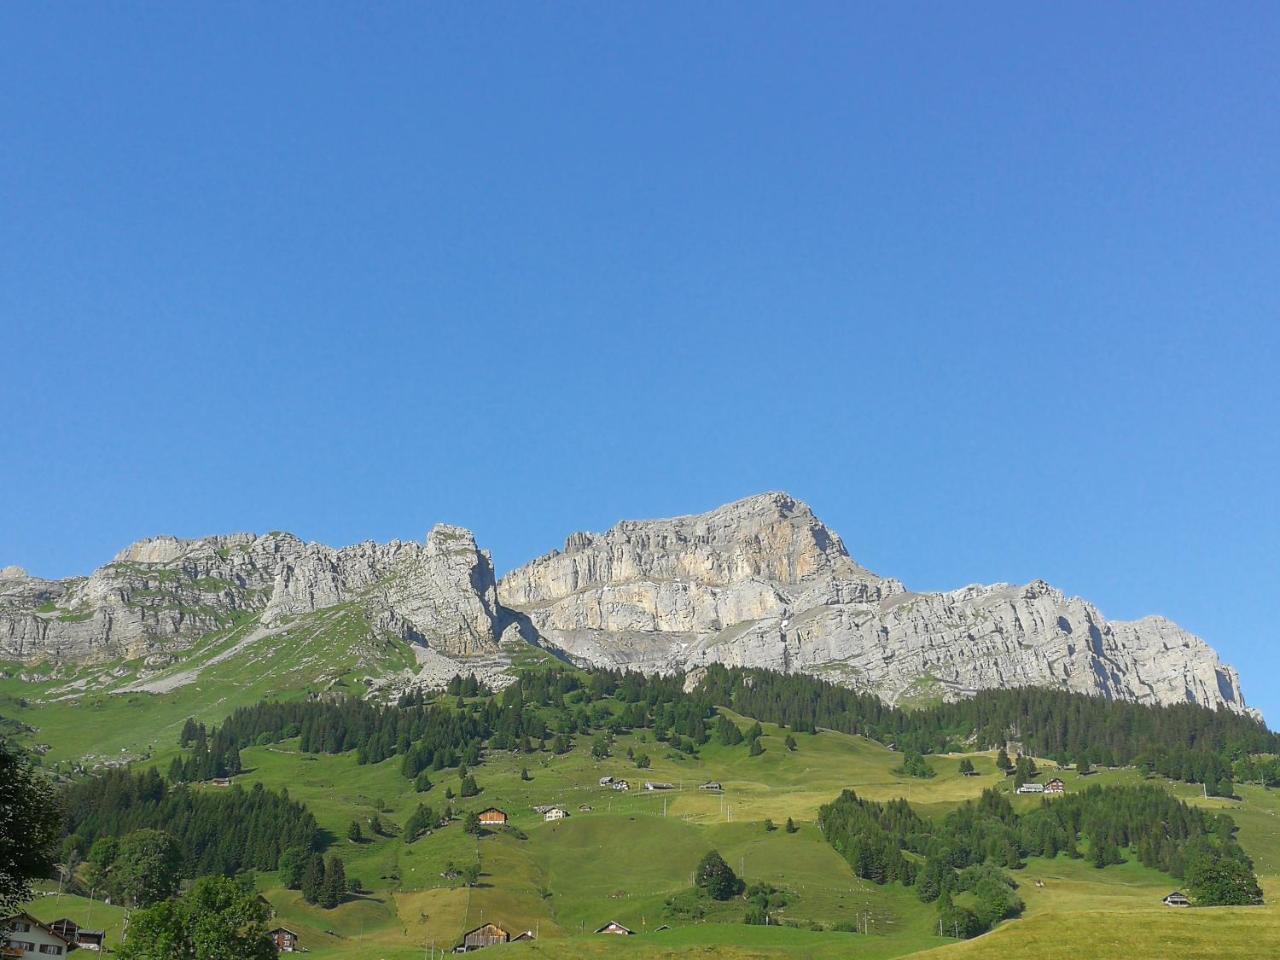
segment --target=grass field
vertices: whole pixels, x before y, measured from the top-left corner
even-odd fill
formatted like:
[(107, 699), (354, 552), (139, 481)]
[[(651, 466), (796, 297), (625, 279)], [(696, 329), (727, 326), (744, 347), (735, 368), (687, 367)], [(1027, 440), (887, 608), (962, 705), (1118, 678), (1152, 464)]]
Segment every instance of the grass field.
[[(937, 936), (935, 910), (906, 889), (858, 880), (814, 826), (818, 809), (847, 787), (876, 800), (906, 797), (926, 816), (939, 816), (996, 783), (1009, 790), (1010, 782), (997, 776), (992, 754), (969, 754), (981, 776), (960, 776), (959, 755), (929, 758), (938, 775), (926, 781), (894, 774), (902, 756), (866, 739), (833, 733), (797, 734), (798, 750), (786, 751), (781, 730), (766, 723), (763, 755), (709, 743), (695, 759), (667, 748), (643, 731), (618, 738), (612, 758), (594, 761), (583, 744), (566, 755), (493, 753), (475, 772), (482, 795), (453, 803), (458, 812), (497, 806), (508, 812), (514, 829), (472, 838), (457, 821), (409, 845), (398, 834), (419, 801), (441, 810), (446, 787), (459, 788), (456, 771), (433, 772), (434, 789), (420, 796), (400, 774), (398, 759), (361, 767), (353, 754), (316, 756), (299, 753), (296, 741), (244, 749), (241, 783), (283, 788), (308, 805), (365, 892), (332, 911), (310, 906), (268, 874), (256, 879), (280, 922), (301, 934), (304, 947), (320, 960), (414, 960), (453, 946), (466, 929), (493, 920), (511, 931), (534, 930), (538, 941), (493, 948), (493, 956), (684, 958), (985, 958), (1025, 952), (1041, 957), (1263, 957), (1268, 943), (1280, 944), (1280, 912), (1275, 908), (1170, 910), (1159, 901), (1177, 882), (1133, 862), (1100, 870), (1070, 859), (1034, 860), (1015, 875), (1027, 908), (1024, 916), (975, 941), (959, 943)], [(264, 692), (238, 672), (166, 695), (135, 694), (31, 708), (26, 717), (63, 760), (88, 747), (150, 745), (148, 762), (163, 767), (174, 752), (178, 727), (195, 702), (215, 720), (232, 697), (227, 688), (238, 677), (254, 701)], [(672, 915), (666, 901), (690, 888), (695, 863), (714, 848), (750, 883), (767, 882), (786, 892), (781, 928), (746, 926), (742, 900), (716, 905), (698, 919)], [(1207, 799), (1191, 784), (1165, 785), (1189, 802), (1231, 810), (1270, 896), (1280, 900), (1280, 799), (1275, 792), (1242, 786), (1240, 802)], [(31, 910), (46, 920), (65, 915), (106, 926), (115, 943), (124, 912), (75, 898), (39, 897)], [(1136, 770), (1102, 770), (1086, 778), (1062, 771), (1070, 791), (1087, 784), (1137, 782)], [(449, 866), (480, 865), (480, 883), (471, 889), (445, 875)], [(591, 931), (614, 919), (638, 933), (629, 939), (594, 935)], [(562, 822), (546, 823), (532, 807), (559, 804), (572, 814)], [(597, 785), (603, 775), (628, 778), (637, 789), (620, 794)], [(639, 771), (625, 756), (628, 747), (651, 756), (652, 767)], [(344, 839), (352, 819), (364, 824), (367, 840), (356, 845)], [(666, 793), (638, 790), (644, 780), (671, 782), (677, 788)], [(367, 826), (376, 814), (388, 835), (373, 836)], [(867, 933), (836, 933), (836, 924), (855, 924)], [(723, 783), (723, 793), (697, 789), (709, 779)], [(1015, 805), (1033, 807), (1038, 798), (1014, 797)], [(793, 834), (781, 828), (789, 816), (799, 827)]]

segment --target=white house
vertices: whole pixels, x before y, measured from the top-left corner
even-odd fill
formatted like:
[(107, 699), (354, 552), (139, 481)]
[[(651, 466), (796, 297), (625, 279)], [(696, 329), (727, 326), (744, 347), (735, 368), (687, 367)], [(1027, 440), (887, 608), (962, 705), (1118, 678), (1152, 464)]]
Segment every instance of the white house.
[(544, 813), (544, 821), (551, 822), (565, 819), (568, 815), (567, 811), (558, 807), (553, 807)]
[(1045, 791), (1045, 786), (1039, 783), (1027, 782), (1018, 787), (1016, 792), (1019, 794), (1043, 794)]
[(0, 928), (7, 931), (7, 948), (2, 955), (6, 957), (22, 958), (29, 957), (57, 957), (64, 956), (72, 949), (72, 944), (65, 938), (54, 932), (47, 926), (27, 914), (20, 914), (0, 923)]
[(611, 785), (614, 781), (614, 778), (611, 776), (603, 776), (598, 781), (599, 785), (603, 787)]

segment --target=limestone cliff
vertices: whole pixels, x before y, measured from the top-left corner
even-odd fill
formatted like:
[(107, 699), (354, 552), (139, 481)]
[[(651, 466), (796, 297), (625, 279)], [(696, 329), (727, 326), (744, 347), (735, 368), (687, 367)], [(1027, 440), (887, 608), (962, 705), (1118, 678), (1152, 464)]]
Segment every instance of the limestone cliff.
[(1094, 606), (1038, 582), (1023, 586), (975, 586), (944, 593), (911, 593), (898, 581), (877, 577), (851, 559), (839, 537), (827, 529), (804, 503), (773, 492), (734, 503), (700, 516), (619, 524), (604, 534), (573, 534), (563, 548), (506, 575), (498, 586), (501, 603), (527, 616), (544, 641), (582, 662), (660, 671), (688, 669), (711, 662), (813, 673), (895, 700), (930, 695), (961, 696), (990, 686), (1045, 685), (1147, 703), (1195, 702), (1240, 711), (1246, 709), (1237, 676), (1204, 641), (1159, 618), (1109, 623)]
[(439, 525), (423, 543), (363, 543), (340, 549), (305, 543), (290, 534), (242, 534), (191, 540), (161, 537), (135, 543), (88, 577), (53, 582), (31, 577), (16, 568), (5, 568), (0, 579), (0, 659), (88, 663), (144, 657), (182, 649), (198, 638), (256, 615), (264, 628), (278, 627), (297, 617), (342, 604), (357, 604), (383, 632), (448, 655), (472, 655), (497, 649), (499, 630), (493, 567), (488, 555), (478, 549), (469, 531)]
[[(332, 619), (354, 611), (371, 636), (408, 642), (418, 660), (416, 683), (436, 682), (463, 668), (501, 684), (511, 659), (531, 640), (580, 662), (653, 671), (689, 670), (712, 662), (812, 673), (898, 701), (938, 696), (955, 697), (993, 686), (1042, 685), (1149, 703), (1193, 702), (1245, 711), (1238, 677), (1204, 641), (1159, 617), (1111, 623), (1093, 606), (1044, 584), (973, 586), (943, 593), (915, 593), (862, 567), (808, 506), (784, 494), (770, 492), (696, 516), (623, 522), (602, 534), (574, 533), (563, 548), (526, 564), (495, 583), (493, 564), (466, 529), (438, 524), (423, 542), (362, 543), (336, 550), (283, 533), (220, 535), (193, 541), (162, 537), (139, 541), (87, 577), (55, 581), (34, 578), (17, 566), (0, 567), (0, 660), (76, 664), (141, 660), (158, 670), (201, 639), (237, 632), (240, 643), (288, 631), (311, 616)], [(144, 677), (127, 689), (154, 689)], [(194, 666), (180, 680), (191, 683)]]

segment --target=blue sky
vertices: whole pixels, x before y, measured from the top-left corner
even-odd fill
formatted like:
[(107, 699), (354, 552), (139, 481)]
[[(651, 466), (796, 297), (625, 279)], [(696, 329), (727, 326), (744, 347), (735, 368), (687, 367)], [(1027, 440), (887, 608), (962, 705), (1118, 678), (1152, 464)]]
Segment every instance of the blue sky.
[(864, 564), (921, 589), (1042, 577), (1122, 618), (1160, 611), (1203, 635), (1242, 671), (1246, 696), (1276, 720), (1280, 435), (1280, 75), (1274, 66), (1280, 11), (1274, 4), (1046, 5), (776, 4), (123, 4), (6, 6), (0, 13), (0, 427), (0, 559), (48, 577), (84, 573), (142, 535), (285, 529), (329, 543), (421, 536), (438, 519), (472, 526), (502, 570), (617, 519), (699, 511), (757, 491), (782, 488), (810, 502)]

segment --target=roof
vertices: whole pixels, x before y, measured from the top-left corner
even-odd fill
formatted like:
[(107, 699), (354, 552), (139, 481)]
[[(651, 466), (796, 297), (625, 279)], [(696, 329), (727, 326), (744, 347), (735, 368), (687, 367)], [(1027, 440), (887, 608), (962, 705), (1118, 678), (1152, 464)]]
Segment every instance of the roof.
[(480, 815), (491, 813), (497, 813), (506, 816), (505, 811), (495, 807), (490, 807), (480, 811)]
[(269, 933), (273, 934), (280, 933), (286, 933), (294, 937), (298, 937), (297, 933), (285, 927), (281, 926), (272, 929)]
[(467, 931), (462, 935), (464, 940), (471, 935), (480, 933), (491, 929), (496, 931), (504, 937), (510, 939), (510, 933), (496, 923), (488, 922), (472, 929)]
[(603, 933), (615, 928), (630, 935), (632, 931), (616, 921), (611, 921), (594, 931), (596, 933)]
[(55, 931), (47, 924), (24, 912), (20, 912), (9, 916), (0, 922), (0, 926), (6, 926), (16, 921), (22, 921), (39, 928), (49, 935), (69, 946), (73, 946), (73, 941)]

